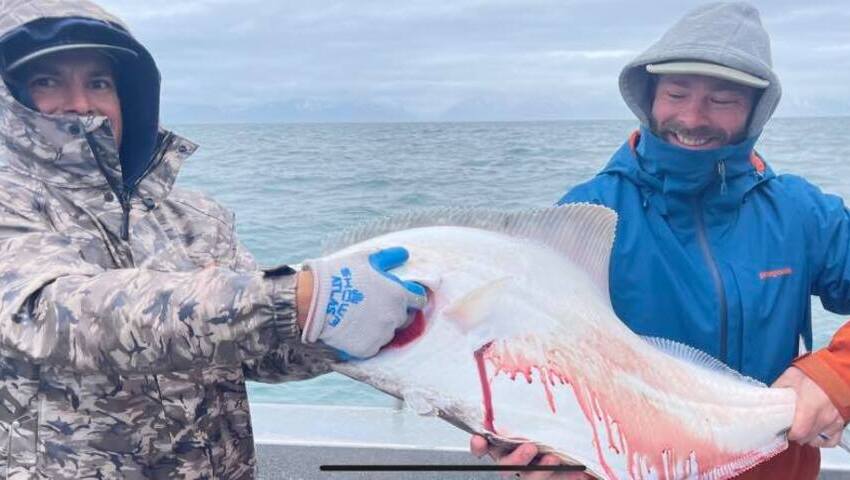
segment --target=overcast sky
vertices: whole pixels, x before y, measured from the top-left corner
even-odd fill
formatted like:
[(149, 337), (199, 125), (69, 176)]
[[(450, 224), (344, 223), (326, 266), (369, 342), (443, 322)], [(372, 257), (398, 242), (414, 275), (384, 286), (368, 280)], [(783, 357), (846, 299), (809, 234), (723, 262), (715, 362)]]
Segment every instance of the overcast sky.
[[(104, 0), (100, 3), (123, 18), (156, 58), (163, 74), (163, 116), (166, 123), (249, 121), (336, 121), (513, 120), (596, 118), (632, 118), (619, 96), (616, 79), (622, 66), (661, 35), (687, 9), (702, 2), (676, 0), (644, 1), (525, 0), (335, 1), (313, 0)], [(778, 116), (850, 115), (850, 10), (844, 0), (755, 0), (773, 40), (774, 65), (783, 83), (784, 94)]]

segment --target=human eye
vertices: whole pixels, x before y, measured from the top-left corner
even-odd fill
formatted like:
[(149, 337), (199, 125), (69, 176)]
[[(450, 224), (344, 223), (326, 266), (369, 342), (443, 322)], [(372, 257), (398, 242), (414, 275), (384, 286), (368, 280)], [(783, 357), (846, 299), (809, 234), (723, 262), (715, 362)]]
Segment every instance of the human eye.
[(28, 85), (30, 89), (42, 89), (55, 88), (60, 83), (56, 77), (48, 75), (36, 75), (29, 79)]
[(726, 95), (723, 94), (719, 95), (711, 96), (710, 101), (714, 104), (720, 106), (733, 106), (738, 104), (742, 102), (742, 99), (738, 95), (732, 94)]
[(114, 90), (114, 82), (111, 78), (105, 77), (91, 79), (89, 83), (89, 87), (94, 90)]
[(665, 92), (667, 97), (668, 97), (674, 100), (677, 100), (685, 98), (687, 94), (683, 91), (674, 89), (670, 89)]

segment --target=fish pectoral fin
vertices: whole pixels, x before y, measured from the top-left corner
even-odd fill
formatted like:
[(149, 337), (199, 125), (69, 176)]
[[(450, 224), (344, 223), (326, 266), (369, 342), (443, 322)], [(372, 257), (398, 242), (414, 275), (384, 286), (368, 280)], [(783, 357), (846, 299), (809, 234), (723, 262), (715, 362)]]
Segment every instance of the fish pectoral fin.
[(520, 287), (518, 279), (512, 276), (506, 276), (490, 282), (470, 292), (444, 309), (447, 320), (455, 325), (466, 338), (469, 347), (473, 351), (493, 341), (528, 336), (531, 332), (538, 335), (548, 333), (559, 322), (538, 305), (540, 299), (532, 296)]
[(512, 276), (506, 276), (487, 283), (473, 290), (454, 302), (446, 308), (445, 315), (454, 322), (463, 333), (467, 334), (479, 328), (490, 318), (497, 309), (502, 300), (514, 290), (514, 282)]

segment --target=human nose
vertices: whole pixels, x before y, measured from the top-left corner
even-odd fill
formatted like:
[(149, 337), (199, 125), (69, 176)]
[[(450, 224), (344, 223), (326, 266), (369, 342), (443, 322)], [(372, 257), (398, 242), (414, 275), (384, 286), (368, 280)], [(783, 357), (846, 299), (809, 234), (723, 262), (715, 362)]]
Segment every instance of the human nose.
[(687, 128), (694, 128), (702, 126), (707, 123), (707, 115), (705, 103), (697, 99), (692, 99), (682, 105), (677, 119)]
[(71, 85), (68, 89), (68, 91), (65, 104), (64, 113), (69, 114), (74, 114), (83, 116), (95, 114), (93, 105), (89, 98), (88, 94), (82, 85)]

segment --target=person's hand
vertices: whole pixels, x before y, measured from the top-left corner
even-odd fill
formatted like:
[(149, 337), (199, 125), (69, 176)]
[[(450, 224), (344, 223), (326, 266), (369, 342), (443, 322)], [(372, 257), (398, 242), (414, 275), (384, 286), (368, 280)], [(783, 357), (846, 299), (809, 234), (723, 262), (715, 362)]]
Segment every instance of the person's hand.
[(380, 348), (392, 340), (396, 329), (406, 324), (410, 310), (421, 310), (427, 302), (425, 287), (415, 282), (402, 280), (388, 272), (408, 261), (408, 251), (400, 246), (373, 252), (356, 252), (339, 257), (308, 260), (304, 262), (305, 268), (313, 273), (312, 298), (303, 328), (303, 340), (307, 342), (321, 341), (350, 357), (367, 358), (377, 353)]
[[(470, 442), (470, 452), (478, 458), (488, 453), (500, 466), (521, 466), (533, 464), (543, 466), (553, 466), (563, 464), (558, 457), (548, 454), (538, 458), (538, 448), (532, 443), (521, 444), (512, 450), (504, 450), (490, 445), (484, 437), (477, 435), (472, 435)], [(553, 472), (541, 471), (539, 472), (522, 472), (518, 477), (527, 480), (583, 480), (594, 479), (589, 474), (582, 472)], [(506, 472), (501, 475), (505, 478), (515, 475), (510, 472)]]
[(833, 447), (839, 444), (844, 426), (844, 422), (838, 410), (820, 387), (799, 369), (795, 367), (790, 367), (772, 384), (773, 388), (791, 388), (797, 394), (797, 399), (793, 423), (788, 433), (788, 440), (817, 447)]

